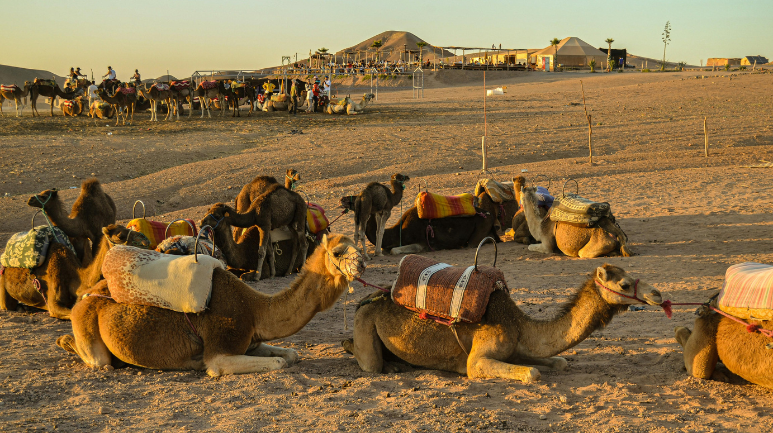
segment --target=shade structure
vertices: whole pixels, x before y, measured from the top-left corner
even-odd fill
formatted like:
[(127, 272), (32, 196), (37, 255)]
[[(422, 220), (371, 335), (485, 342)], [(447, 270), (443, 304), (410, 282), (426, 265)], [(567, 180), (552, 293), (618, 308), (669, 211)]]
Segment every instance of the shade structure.
[[(592, 59), (595, 59), (599, 68), (606, 64), (607, 57), (607, 53), (601, 51), (577, 37), (568, 37), (561, 40), (557, 47), (549, 46), (537, 52), (532, 55), (533, 62), (537, 64), (538, 68), (547, 63), (542, 59), (547, 58), (549, 59), (550, 70), (553, 70), (556, 63), (563, 66), (578, 67), (582, 67), (587, 66)], [(553, 58), (557, 56), (557, 61)]]

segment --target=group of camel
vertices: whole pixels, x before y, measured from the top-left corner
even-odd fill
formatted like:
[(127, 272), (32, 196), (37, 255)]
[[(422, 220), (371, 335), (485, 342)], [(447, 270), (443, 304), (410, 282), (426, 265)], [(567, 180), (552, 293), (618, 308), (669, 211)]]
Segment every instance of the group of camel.
[[(184, 313), (157, 307), (116, 302), (102, 273), (102, 262), (116, 244), (147, 249), (149, 239), (116, 223), (116, 205), (95, 178), (85, 181), (69, 214), (55, 189), (31, 196), (28, 205), (44, 209), (47, 217), (71, 239), (75, 252), (54, 242), (43, 264), (33, 269), (5, 268), (0, 275), (0, 308), (14, 310), (21, 303), (48, 311), (54, 317), (72, 321), (73, 334), (58, 337), (57, 344), (93, 368), (129, 365), (164, 370), (205, 370), (210, 376), (278, 370), (298, 362), (297, 352), (265, 343), (297, 333), (319, 312), (331, 308), (353, 280), (361, 280), (367, 258), (364, 236), (376, 246), (375, 254), (475, 246), (484, 238), (510, 227), (539, 242), (541, 252), (552, 246), (565, 254), (586, 257), (592, 253), (623, 252), (626, 238), (614, 221), (594, 227), (546, 227), (532, 220), (545, 214), (535, 208), (534, 191), (520, 176), (513, 181), (516, 200), (498, 204), (485, 192), (479, 193), (477, 215), (429, 220), (420, 219), (414, 206), (402, 215), (397, 226), (385, 227), (393, 208), (401, 202), (409, 177), (399, 173), (392, 176), (389, 187), (377, 182), (369, 183), (358, 196), (342, 198), (342, 205), (355, 211), (355, 240), (340, 234), (322, 233), (316, 238), (306, 231), (306, 202), (293, 190), (301, 175), (288, 169), (283, 185), (272, 176), (257, 176), (240, 191), (235, 208), (219, 202), (211, 207), (199, 225), (212, 227), (215, 241), (231, 269), (213, 269), (208, 307), (200, 313)], [(407, 365), (456, 372), (474, 378), (502, 378), (531, 382), (540, 378), (538, 367), (560, 370), (567, 367), (567, 361), (557, 355), (581, 342), (597, 329), (608, 325), (612, 318), (634, 304), (662, 305), (661, 293), (618, 267), (607, 264), (595, 268), (553, 320), (532, 319), (518, 307), (506, 289), (493, 291), (480, 323), (457, 323), (452, 326), (418, 318), (416, 313), (392, 302), (386, 286), (362, 299), (355, 314), (353, 337), (342, 342), (344, 350), (351, 353), (364, 371), (375, 373), (399, 372)], [(765, 350), (765, 337), (750, 333), (723, 316), (705, 311), (696, 321), (695, 332), (677, 327), (676, 338), (683, 347), (688, 373), (701, 378), (722, 378), (715, 368), (720, 360), (734, 373), (761, 386), (773, 387), (773, 362)], [(299, 273), (286, 289), (274, 295), (260, 293), (245, 282), (280, 273), (286, 276), (299, 268)], [(287, 226), (290, 236), (277, 242), (276, 231)], [(292, 253), (276, 256), (271, 250), (281, 247)]]
[[(181, 104), (188, 103), (188, 118), (195, 108), (200, 108), (202, 119), (205, 113), (211, 118), (211, 107), (218, 107), (222, 117), (225, 109), (232, 111), (234, 117), (240, 116), (239, 101), (245, 101), (249, 107), (248, 117), (254, 109), (265, 111), (287, 111), (291, 109), (290, 98), (286, 92), (266, 98), (260, 98), (259, 90), (264, 83), (270, 82), (281, 85), (281, 89), (287, 89), (291, 84), (290, 80), (260, 79), (246, 82), (238, 82), (234, 80), (215, 80), (202, 82), (197, 85), (192, 81), (173, 81), (168, 84), (158, 83), (151, 85), (136, 83), (121, 83), (116, 80), (104, 80), (98, 87), (97, 94), (101, 100), (93, 100), (88, 108), (88, 115), (93, 118), (109, 119), (115, 116), (125, 125), (127, 119), (132, 124), (134, 112), (147, 109), (151, 111), (151, 121), (158, 121), (158, 111), (166, 112), (165, 121), (173, 114), (179, 121)], [(63, 100), (60, 107), (64, 115), (74, 117), (85, 113), (84, 105), (90, 104), (85, 94), (91, 82), (84, 79), (75, 81), (65, 91), (60, 88), (56, 81), (36, 79), (32, 82), (27, 81), (22, 88), (14, 85), (0, 87), (0, 115), (4, 100), (14, 101), (17, 118), (24, 111), (28, 95), (31, 102), (33, 117), (39, 114), (36, 103), (39, 96), (51, 98), (51, 116), (53, 116), (53, 100), (58, 97)], [(342, 99), (331, 99), (322, 96), (312, 111), (333, 114), (344, 114), (353, 115), (361, 113), (376, 95), (365, 93), (360, 101), (347, 96)], [(306, 107), (313, 102), (306, 98), (305, 83), (299, 82), (298, 108)]]

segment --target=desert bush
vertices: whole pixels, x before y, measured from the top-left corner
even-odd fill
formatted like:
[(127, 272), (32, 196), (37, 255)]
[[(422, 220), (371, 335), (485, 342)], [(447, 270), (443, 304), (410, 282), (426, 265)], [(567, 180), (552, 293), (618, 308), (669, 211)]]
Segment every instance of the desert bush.
[(729, 71), (730, 70), (730, 66), (729, 63), (724, 66), (725, 71)]
[(588, 63), (591, 69), (591, 73), (595, 73), (596, 72), (595, 68), (596, 68), (597, 63), (595, 59), (591, 59)]
[(651, 72), (650, 69), (646, 68), (645, 69), (641, 69), (641, 72)]
[(740, 65), (739, 70), (744, 71), (748, 68), (745, 66), (741, 66)]

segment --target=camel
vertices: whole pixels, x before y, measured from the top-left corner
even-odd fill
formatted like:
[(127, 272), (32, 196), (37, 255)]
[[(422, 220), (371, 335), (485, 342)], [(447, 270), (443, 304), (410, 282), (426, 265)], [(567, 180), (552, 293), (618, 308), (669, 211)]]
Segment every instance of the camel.
[[(151, 105), (151, 117), (150, 121), (158, 121), (157, 114), (157, 109), (160, 102), (166, 103), (167, 109), (165, 120), (167, 121), (172, 110), (171, 106), (172, 97), (172, 93), (168, 85), (162, 84), (154, 84), (149, 88), (139, 85), (136, 87), (143, 97), (149, 101)], [(176, 119), (179, 120), (179, 113)]]
[(248, 114), (249, 117), (252, 113), (255, 100), (255, 89), (247, 82), (243, 82), (241, 83), (234, 80), (230, 82), (230, 88), (232, 96), (230, 100), (234, 110), (233, 117), (240, 116), (239, 109), (239, 100), (246, 98), (249, 102), (250, 108)]
[[(259, 280), (268, 248), (270, 247), (270, 230), (286, 226), (290, 228), (293, 238), (293, 246), (290, 263), (295, 263), (298, 256), (305, 257), (308, 249), (308, 243), (305, 235), (306, 229), (307, 204), (300, 195), (285, 188), (277, 183), (270, 185), (265, 192), (253, 200), (248, 209), (242, 213), (222, 203), (215, 204), (209, 211), (202, 223), (214, 226), (220, 221), (225, 221), (232, 226), (245, 227), (257, 226), (260, 236), (260, 245), (255, 273), (247, 273), (241, 277), (247, 281)], [(277, 274), (270, 254), (271, 278)], [(286, 270), (284, 276), (288, 275), (293, 271), (291, 267)], [(211, 216), (215, 219), (213, 225), (207, 218)]]
[(148, 248), (150, 244), (148, 239), (143, 234), (130, 230), (123, 226), (111, 224), (100, 230), (104, 235), (96, 246), (96, 254), (92, 256), (88, 250), (83, 260), (79, 260), (71, 250), (62, 244), (53, 242), (49, 248), (44, 262), (34, 269), (14, 268), (7, 268), (0, 275), (0, 310), (16, 310), (19, 302), (37, 308), (49, 311), (50, 316), (63, 320), (70, 320), (71, 308), (81, 296), (102, 278), (102, 264), (109, 248), (117, 244)]
[[(430, 320), (421, 320), (416, 313), (396, 304), (388, 297), (376, 300), (375, 295), (381, 296), (381, 291), (369, 296), (355, 313), (353, 338), (342, 342), (344, 349), (354, 355), (360, 367), (367, 372), (376, 373), (396, 371), (399, 366), (385, 362), (384, 355), (392, 354), (406, 363), (432, 369), (451, 371), (473, 378), (500, 378), (531, 382), (540, 379), (540, 371), (527, 365), (544, 366), (563, 371), (568, 362), (557, 355), (580, 343), (595, 330), (607, 325), (615, 315), (625, 310), (628, 305), (644, 302), (653, 305), (661, 305), (661, 294), (646, 283), (634, 279), (622, 269), (606, 263), (595, 269), (557, 316), (551, 320), (540, 320), (529, 317), (518, 307), (506, 290), (496, 290), (491, 294), (487, 308), (480, 323), (457, 323), (453, 329)], [(643, 294), (643, 300), (627, 298), (636, 298), (636, 293)]]
[(329, 114), (341, 114), (345, 113), (348, 115), (355, 115), (361, 113), (375, 96), (374, 94), (364, 94), (362, 100), (358, 103), (348, 97), (341, 101), (339, 101), (332, 99), (327, 106), (325, 112)]
[(127, 117), (131, 116), (130, 121), (131, 125), (133, 122), (133, 114), (134, 114), (137, 102), (137, 95), (136, 90), (130, 92), (126, 89), (128, 93), (124, 93), (124, 88), (119, 88), (113, 96), (111, 96), (103, 89), (99, 89), (96, 91), (98, 95), (103, 101), (112, 105), (114, 111), (119, 114), (116, 117), (117, 121), (115, 126), (118, 126), (118, 118), (121, 117), (124, 126)]
[[(529, 245), (537, 242), (531, 235), (522, 206), (514, 215), (511, 222), (511, 227), (513, 230), (513, 241), (523, 244)], [(513, 188), (517, 203), (521, 206), (521, 189), (525, 184), (526, 180), (523, 176), (519, 176), (512, 179), (513, 183)], [(544, 218), (547, 213), (547, 209), (542, 206), (538, 206), (537, 211), (539, 218)]]
[(189, 105), (188, 116), (190, 119), (193, 109), (193, 97), (195, 89), (194, 88), (190, 81), (172, 81), (170, 85), (171, 94), (174, 101), (174, 108), (178, 121), (179, 119), (179, 108), (181, 103), (187, 101)]
[(80, 115), (83, 111), (83, 101), (82, 97), (74, 99), (70, 101), (63, 101), (60, 107), (64, 116), (68, 116), (75, 117)]
[[(92, 245), (92, 255), (96, 255), (96, 251), (103, 234), (102, 228), (116, 222), (117, 211), (113, 199), (105, 193), (99, 181), (95, 177), (82, 182), (79, 196), (73, 204), (70, 214), (67, 214), (63, 203), (59, 198), (57, 190), (46, 190), (29, 198), (28, 206), (44, 209), (51, 221), (71, 238), (88, 238)], [(77, 249), (78, 255), (83, 256)]]
[[(431, 220), (419, 218), (417, 208), (414, 206), (405, 212), (399, 221), (394, 226), (384, 229), (382, 236), (382, 251), (393, 255), (414, 254), (434, 250), (465, 248), (477, 246), (483, 239), (489, 236), (496, 238), (494, 219), (491, 214), (482, 213), (471, 216), (452, 217)], [(369, 219), (365, 233), (369, 241), (375, 245), (378, 226), (375, 219)]]
[[(89, 367), (98, 368), (112, 365), (113, 357), (132, 365), (159, 370), (204, 370), (213, 377), (229, 374), (251, 373), (277, 370), (296, 363), (299, 357), (294, 350), (269, 346), (264, 342), (290, 336), (304, 327), (316, 313), (332, 307), (351, 281), (364, 271), (364, 264), (350, 238), (340, 235), (323, 237), (322, 245), (305, 264), (301, 273), (288, 288), (274, 295), (268, 295), (257, 291), (227, 271), (219, 268), (213, 270), (211, 296), (207, 310), (194, 315), (148, 306), (121, 304), (102, 296), (90, 296), (75, 305), (72, 316), (73, 334), (60, 337), (56, 344), (68, 352), (78, 355)], [(104, 280), (93, 289), (104, 292), (109, 289)]]
[(65, 92), (61, 90), (55, 80), (41, 80), (36, 78), (30, 88), (29, 93), (33, 117), (37, 114), (39, 117), (39, 113), (36, 106), (38, 96), (41, 96), (51, 98), (50, 108), (52, 117), (54, 116), (53, 111), (53, 103), (56, 97), (67, 100), (71, 100), (82, 95), (84, 90), (80, 88), (72, 92)]
[(103, 101), (95, 100), (89, 108), (89, 115), (91, 118), (110, 119), (115, 115), (115, 111), (112, 105)]
[(226, 95), (226, 90), (222, 81), (204, 81), (198, 85), (195, 91), (200, 103), (202, 112), (201, 117), (204, 118), (204, 111), (206, 110), (208, 117), (211, 118), (209, 107), (208, 100), (212, 99), (216, 99), (220, 105), (221, 117), (223, 114), (223, 103), (220, 98)]
[[(728, 378), (722, 373), (714, 369), (720, 360), (730, 371), (748, 381), (767, 388), (773, 388), (773, 358), (771, 354), (773, 340), (757, 332), (751, 333), (742, 325), (713, 311), (705, 305), (698, 308), (698, 317), (694, 323), (694, 332), (685, 327), (675, 327), (675, 340), (684, 348), (684, 362), (688, 374), (697, 378), (717, 380), (727, 382)], [(759, 326), (764, 329), (773, 330), (772, 321), (762, 321), (746, 320), (750, 324)]]
[[(4, 116), (2, 110), (2, 106), (5, 100), (14, 101), (16, 112), (16, 117), (20, 117), (27, 104), (27, 97), (29, 93), (31, 85), (30, 81), (25, 81), (23, 89), (13, 85), (5, 86), (7, 85), (0, 86), (0, 115)], [(21, 109), (19, 109), (19, 104), (22, 104)]]
[(375, 218), (378, 227), (376, 235), (375, 256), (382, 256), (382, 241), (385, 228), (393, 207), (400, 203), (403, 195), (404, 185), (410, 178), (399, 173), (395, 173), (391, 178), (391, 190), (378, 182), (370, 182), (354, 201), (355, 244), (359, 247), (361, 243), (361, 253), (366, 260), (371, 259), (367, 254), (365, 233), (368, 221), (371, 217)]
[[(244, 186), (236, 198), (236, 211), (245, 213), (255, 199), (267, 191), (270, 186), (278, 183), (277, 179), (272, 176), (261, 176), (256, 177), (249, 183)], [(300, 181), (300, 174), (294, 169), (286, 169), (284, 184), (285, 188), (289, 190), (294, 190), (297, 182)]]
[(595, 227), (582, 227), (568, 223), (551, 221), (548, 217), (541, 218), (537, 210), (537, 202), (536, 187), (522, 187), (521, 192), (521, 198), (527, 223), (531, 234), (538, 243), (529, 245), (529, 250), (552, 255), (556, 247), (567, 256), (586, 258), (593, 258), (616, 252), (627, 258), (632, 255), (626, 245), (627, 237), (616, 223), (613, 216), (600, 219)]

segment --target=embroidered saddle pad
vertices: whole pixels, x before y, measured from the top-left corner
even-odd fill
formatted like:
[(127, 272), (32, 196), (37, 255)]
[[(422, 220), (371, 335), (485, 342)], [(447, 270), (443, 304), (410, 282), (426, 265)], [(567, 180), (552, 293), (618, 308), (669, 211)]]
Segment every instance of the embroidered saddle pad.
[(329, 100), (329, 104), (333, 105), (342, 106), (348, 105), (348, 104), (350, 101), (349, 97), (345, 97), (344, 99), (340, 100), (334, 100), (336, 99)]
[(474, 266), (463, 268), (437, 262), (429, 258), (417, 255), (406, 255), (400, 262), (398, 273), (391, 295), (394, 302), (416, 312), (424, 312), (430, 315), (455, 321), (459, 320), (471, 323), (478, 323), (485, 313), (490, 295), (496, 289), (508, 290), (503, 273), (499, 269), (480, 265), (476, 273)]
[(324, 209), (320, 205), (313, 203), (308, 203), (307, 214), (307, 225), (310, 233), (316, 234), (326, 229), (329, 225), (329, 221), (325, 214)]
[(53, 227), (53, 233), (49, 226), (45, 225), (35, 227), (31, 231), (19, 232), (13, 235), (8, 241), (5, 249), (0, 258), (0, 264), (4, 267), (24, 268), (31, 269), (43, 264), (47, 255), (51, 242), (57, 242), (61, 243), (67, 247), (75, 254), (75, 250), (66, 234), (62, 230), (57, 227)]
[(167, 91), (170, 89), (169, 85), (168, 85), (164, 83), (156, 83), (155, 86), (157, 90), (162, 91)]
[(171, 86), (178, 90), (190, 87), (190, 81), (186, 80), (182, 81), (173, 81), (171, 82)]
[(153, 306), (188, 313), (197, 313), (205, 310), (211, 295), (213, 269), (223, 267), (222, 263), (216, 259), (206, 255), (199, 255), (196, 263), (193, 255), (181, 256), (164, 254), (154, 251), (120, 245), (116, 245), (106, 255), (102, 267), (102, 271), (107, 283), (112, 298), (119, 303)]
[(425, 192), (420, 192), (417, 196), (415, 203), (418, 213), (419, 218), (426, 219), (435, 219), (456, 216), (468, 216), (475, 215), (475, 197), (470, 194), (463, 194), (455, 196), (446, 196)]
[(19, 89), (19, 87), (15, 85), (0, 85), (0, 91), (7, 92), (13, 92)]
[(134, 94), (136, 91), (137, 90), (133, 87), (119, 87), (118, 89), (121, 93), (126, 94)]
[(550, 220), (558, 222), (562, 222), (581, 225), (590, 227), (596, 224), (600, 219), (611, 215), (610, 204), (605, 202), (601, 203), (592, 201), (575, 194), (565, 194), (566, 195), (554, 199), (553, 205), (550, 211)]
[(130, 221), (126, 227), (132, 230), (140, 232), (146, 236), (150, 242), (149, 249), (154, 249), (165, 239), (167, 234), (171, 237), (177, 235), (196, 236), (197, 232), (195, 222), (190, 219), (174, 222), (167, 232), (168, 223), (148, 220), (143, 218), (137, 218)]
[(773, 266), (765, 264), (747, 262), (731, 266), (727, 269), (724, 283), (718, 298), (718, 307), (724, 312), (743, 319), (773, 320)]
[(75, 104), (74, 101), (70, 100), (64, 100), (61, 105), (64, 107), (68, 108), (72, 108)]
[(480, 195), (483, 191), (487, 192), (488, 194), (495, 203), (501, 203), (505, 201), (511, 201), (515, 200), (515, 197), (512, 183), (504, 184), (491, 179), (480, 179), (477, 183), (475, 188), (474, 195), (476, 196)]
[(206, 90), (212, 89), (217, 87), (217, 81), (204, 81), (200, 83), (199, 87)]

